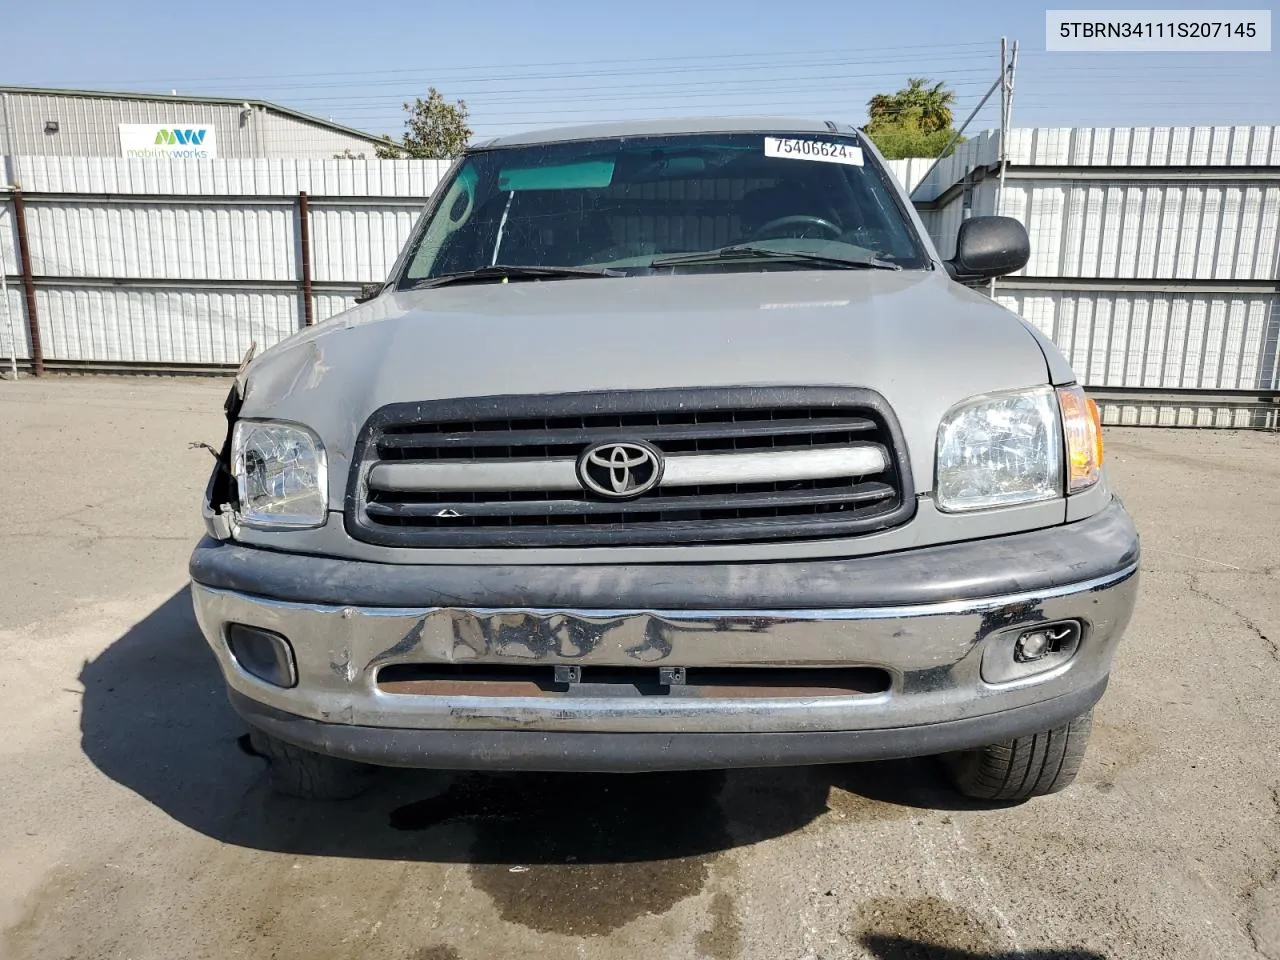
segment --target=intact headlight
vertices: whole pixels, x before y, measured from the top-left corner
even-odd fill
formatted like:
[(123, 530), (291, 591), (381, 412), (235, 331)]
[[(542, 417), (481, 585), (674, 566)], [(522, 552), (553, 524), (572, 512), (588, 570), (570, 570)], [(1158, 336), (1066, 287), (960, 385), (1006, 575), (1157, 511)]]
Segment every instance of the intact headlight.
[(325, 522), (327, 514), (327, 474), (324, 450), (319, 438), (307, 428), (293, 423), (248, 420), (236, 422), (232, 442), (232, 470), (237, 486), (239, 502), (238, 520), (249, 525), (282, 528), (302, 528), (320, 526)]
[(1063, 496), (1062, 441), (1057, 399), (1052, 387), (973, 397), (951, 409), (940, 424), (937, 443), (935, 497), (940, 510), (956, 512), (1045, 500)]

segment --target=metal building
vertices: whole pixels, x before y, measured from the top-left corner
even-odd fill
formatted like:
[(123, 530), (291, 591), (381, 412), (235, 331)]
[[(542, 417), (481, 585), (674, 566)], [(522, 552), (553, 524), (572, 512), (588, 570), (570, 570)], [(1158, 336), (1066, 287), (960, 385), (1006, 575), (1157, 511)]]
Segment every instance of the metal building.
[(327, 159), (340, 155), (372, 156), (378, 137), (261, 100), (16, 87), (0, 87), (0, 156), (159, 157), (198, 159), (252, 159), (275, 158)]

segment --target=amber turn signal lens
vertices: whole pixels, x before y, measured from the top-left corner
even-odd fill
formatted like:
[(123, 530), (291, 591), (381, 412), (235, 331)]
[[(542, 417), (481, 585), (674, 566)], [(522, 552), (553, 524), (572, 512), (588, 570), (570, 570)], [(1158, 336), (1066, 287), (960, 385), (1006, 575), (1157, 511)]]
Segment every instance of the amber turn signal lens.
[(1058, 388), (1057, 393), (1062, 413), (1068, 464), (1067, 492), (1072, 493), (1085, 489), (1098, 481), (1103, 460), (1103, 443), (1099, 409), (1094, 401), (1086, 396), (1082, 388), (1078, 386)]

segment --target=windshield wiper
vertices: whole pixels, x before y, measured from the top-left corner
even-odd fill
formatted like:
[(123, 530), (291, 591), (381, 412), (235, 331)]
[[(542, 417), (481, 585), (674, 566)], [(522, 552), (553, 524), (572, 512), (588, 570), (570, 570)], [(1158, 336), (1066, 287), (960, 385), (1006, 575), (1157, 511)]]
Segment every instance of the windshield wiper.
[(626, 275), (624, 271), (606, 268), (555, 266), (530, 266), (498, 264), (416, 280), (401, 289), (414, 289), (429, 288), (463, 282), (482, 282), (492, 280), (523, 280), (614, 277), (622, 277)]
[(855, 259), (798, 251), (782, 250), (748, 244), (736, 244), (713, 250), (655, 258), (648, 266), (655, 268), (673, 266), (712, 264), (728, 261), (754, 259), (807, 262), (839, 269), (870, 269), (901, 270), (900, 265), (876, 258)]

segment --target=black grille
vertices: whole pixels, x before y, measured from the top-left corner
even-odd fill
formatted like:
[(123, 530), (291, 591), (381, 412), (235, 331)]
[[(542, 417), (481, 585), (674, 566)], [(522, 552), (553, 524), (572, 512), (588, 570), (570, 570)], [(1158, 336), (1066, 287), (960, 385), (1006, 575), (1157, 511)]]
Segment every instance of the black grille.
[[(844, 536), (884, 529), (907, 520), (915, 509), (909, 471), (897, 425), (883, 399), (871, 391), (834, 388), (736, 388), (694, 391), (685, 390), (497, 397), (391, 405), (376, 412), (360, 435), (347, 500), (347, 527), (354, 538), (386, 545), (435, 547), (678, 544)], [(576, 460), (594, 442), (647, 441), (667, 456), (827, 450), (869, 445), (887, 452), (888, 468), (872, 476), (688, 486), (662, 486), (631, 500), (611, 500), (580, 489), (433, 490), (372, 489), (368, 472), (378, 464), (439, 464), (453, 462)]]

